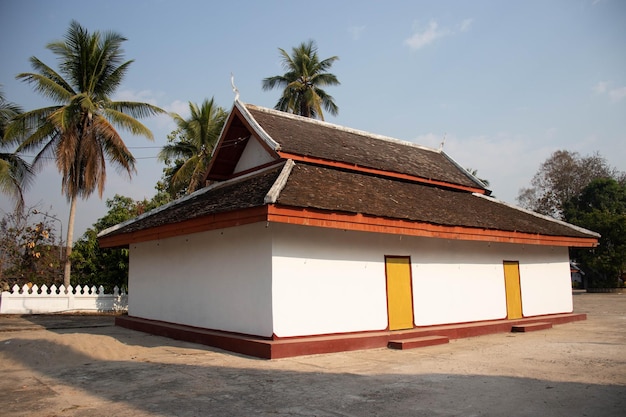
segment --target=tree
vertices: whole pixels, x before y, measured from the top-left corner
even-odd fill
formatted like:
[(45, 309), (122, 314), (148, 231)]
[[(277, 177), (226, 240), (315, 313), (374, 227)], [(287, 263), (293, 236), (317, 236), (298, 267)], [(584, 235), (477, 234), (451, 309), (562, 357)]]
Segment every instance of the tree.
[(64, 41), (51, 42), (46, 47), (61, 59), (58, 73), (35, 57), (31, 57), (30, 62), (35, 72), (18, 74), (17, 78), (31, 84), (37, 92), (54, 101), (55, 105), (34, 110), (19, 115), (6, 133), (14, 139), (29, 128), (34, 129), (18, 147), (18, 151), (39, 150), (33, 161), (33, 165), (37, 166), (44, 162), (46, 157), (53, 156), (62, 178), (62, 193), (66, 195), (70, 206), (66, 244), (66, 256), (64, 270), (64, 283), (66, 287), (70, 285), (71, 256), (76, 202), (78, 197), (86, 199), (97, 189), (101, 198), (106, 180), (106, 160), (131, 177), (135, 169), (135, 159), (114, 126), (120, 127), (138, 135), (142, 135), (152, 139), (152, 133), (136, 119), (162, 113), (161, 109), (150, 104), (126, 101), (112, 101), (111, 96), (120, 85), (132, 61), (123, 62), (122, 43), (127, 39), (114, 32), (90, 32), (72, 20)]
[(158, 193), (152, 200), (136, 201), (130, 198), (118, 195), (106, 201), (108, 212), (88, 229), (76, 243), (72, 255), (73, 268), (72, 273), (72, 281), (78, 285), (98, 286), (102, 285), (108, 293), (115, 287), (127, 289), (128, 281), (128, 249), (100, 249), (97, 239), (97, 234), (107, 228), (131, 219), (147, 211), (157, 207), (167, 202), (162, 193)]
[(177, 125), (177, 129), (168, 136), (169, 143), (163, 147), (159, 154), (159, 159), (167, 164), (174, 162), (174, 166), (166, 172), (167, 188), (172, 198), (185, 193), (189, 194), (203, 187), (203, 180), (213, 151), (228, 115), (224, 109), (216, 105), (212, 97), (210, 101), (205, 99), (199, 108), (195, 103), (189, 102), (190, 116), (186, 119), (177, 114), (172, 115)]
[(262, 83), (262, 88), (267, 91), (276, 88), (283, 88), (282, 96), (275, 105), (275, 109), (307, 117), (324, 119), (322, 111), (322, 107), (332, 115), (338, 115), (338, 108), (332, 96), (328, 95), (321, 87), (339, 85), (340, 83), (335, 75), (328, 72), (333, 63), (339, 59), (336, 55), (321, 61), (318, 56), (316, 44), (312, 39), (292, 49), (291, 56), (284, 49), (279, 48), (285, 74), (265, 78)]
[(36, 213), (33, 209), (28, 209), (5, 214), (0, 221), (0, 290), (9, 290), (15, 285), (22, 286), (26, 284), (49, 285), (55, 284), (60, 285), (62, 281), (62, 262), (60, 254), (60, 244), (56, 238), (55, 225), (50, 223), (48, 214), (43, 212), (43, 218), (39, 221), (35, 221), (31, 216)]
[(584, 188), (594, 179), (605, 178), (623, 178), (623, 174), (610, 167), (605, 159), (596, 153), (590, 156), (582, 157), (577, 153), (564, 150), (560, 150), (555, 152), (545, 161), (541, 165), (531, 181), (531, 187), (520, 189), (517, 200), (521, 206), (559, 219), (563, 219), (563, 209), (566, 202), (579, 195)]
[[(30, 165), (17, 155), (11, 152), (0, 152), (0, 191), (14, 199), (16, 206), (16, 210), (21, 211), (24, 206), (23, 191), (30, 183), (32, 179), (32, 173)], [(22, 109), (17, 105), (5, 100), (4, 93), (0, 90), (0, 150), (6, 146), (5, 137), (5, 133), (8, 127), (15, 117), (22, 113)]]
[(582, 190), (580, 194), (566, 203), (564, 209), (565, 220), (601, 234), (598, 247), (590, 250), (580, 248), (572, 251), (573, 258), (579, 262), (582, 268), (591, 279), (593, 287), (616, 287), (619, 279), (623, 276), (626, 270), (626, 186), (610, 178), (594, 180)]

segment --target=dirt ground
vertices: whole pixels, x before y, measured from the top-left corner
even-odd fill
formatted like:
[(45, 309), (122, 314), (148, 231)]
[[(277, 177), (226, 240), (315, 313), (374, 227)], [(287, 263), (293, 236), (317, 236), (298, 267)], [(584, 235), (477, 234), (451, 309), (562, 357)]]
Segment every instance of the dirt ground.
[(577, 292), (574, 296), (575, 312), (587, 312), (589, 320), (556, 326), (552, 329), (529, 333), (501, 334), (454, 340), (450, 344), (403, 351), (383, 349), (310, 356), (269, 361), (246, 357), (202, 346), (149, 335), (113, 326), (113, 316), (0, 316), (0, 415), (9, 416), (467, 416), (626, 416), (626, 294), (590, 294)]

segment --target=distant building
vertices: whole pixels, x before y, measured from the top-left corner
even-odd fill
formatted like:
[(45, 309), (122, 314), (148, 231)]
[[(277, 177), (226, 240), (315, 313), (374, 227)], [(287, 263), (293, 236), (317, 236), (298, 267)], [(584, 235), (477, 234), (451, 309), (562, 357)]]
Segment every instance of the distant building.
[(585, 274), (579, 267), (576, 263), (570, 261), (570, 270), (572, 283), (572, 287), (578, 289), (583, 289), (587, 288)]

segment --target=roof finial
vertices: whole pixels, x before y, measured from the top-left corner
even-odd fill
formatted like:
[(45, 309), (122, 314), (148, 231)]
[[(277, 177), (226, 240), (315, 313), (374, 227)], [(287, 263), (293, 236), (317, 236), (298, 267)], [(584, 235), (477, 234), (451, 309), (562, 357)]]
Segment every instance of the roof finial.
[(445, 145), (446, 133), (444, 133), (444, 134), (441, 144), (440, 142), (439, 150), (440, 152), (443, 151), (444, 145)]
[(239, 99), (239, 91), (235, 85), (234, 80), (234, 76), (232, 72), (231, 73), (231, 81), (232, 89), (235, 94), (235, 101), (238, 101)]

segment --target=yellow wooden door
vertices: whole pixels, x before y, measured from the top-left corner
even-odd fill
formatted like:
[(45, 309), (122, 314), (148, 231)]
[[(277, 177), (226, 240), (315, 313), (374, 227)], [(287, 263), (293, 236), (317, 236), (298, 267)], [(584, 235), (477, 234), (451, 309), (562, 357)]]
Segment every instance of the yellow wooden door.
[(408, 329), (413, 327), (413, 314), (412, 291), (410, 261), (410, 257), (385, 257), (386, 271), (387, 293), (388, 310), (389, 330), (393, 330)]
[(522, 306), (520, 280), (519, 262), (515, 261), (504, 261), (504, 266), (505, 288), (506, 294), (507, 316), (508, 319), (513, 319), (522, 318)]

